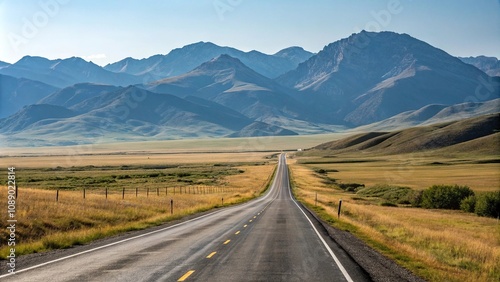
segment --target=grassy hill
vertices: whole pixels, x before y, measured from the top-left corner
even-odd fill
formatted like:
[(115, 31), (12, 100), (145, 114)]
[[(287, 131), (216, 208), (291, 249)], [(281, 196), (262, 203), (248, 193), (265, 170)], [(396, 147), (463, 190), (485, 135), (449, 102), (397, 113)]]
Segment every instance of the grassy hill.
[(500, 114), (491, 114), (473, 118), (421, 127), (415, 127), (398, 131), (386, 132), (371, 132), (358, 134), (341, 140), (324, 143), (313, 148), (315, 150), (329, 150), (339, 152), (348, 152), (363, 151), (377, 153), (389, 154), (410, 153), (430, 150), (457, 151), (475, 151), (485, 154), (498, 154), (500, 151), (499, 138), (500, 140)]

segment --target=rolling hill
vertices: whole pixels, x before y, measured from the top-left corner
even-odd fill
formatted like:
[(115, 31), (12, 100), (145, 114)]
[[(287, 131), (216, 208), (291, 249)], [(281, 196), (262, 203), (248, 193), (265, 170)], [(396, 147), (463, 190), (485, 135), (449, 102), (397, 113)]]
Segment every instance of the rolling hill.
[[(78, 103), (69, 103), (71, 109), (59, 105), (37, 104), (25, 107), (20, 111), (8, 118), (0, 119), (0, 132), (8, 135), (14, 140), (20, 140), (29, 136), (36, 136), (37, 144), (54, 145), (97, 142), (105, 140), (140, 140), (145, 138), (152, 139), (169, 139), (225, 136), (241, 130), (255, 121), (221, 105), (197, 98), (184, 99), (172, 95), (155, 93), (135, 87), (130, 86), (125, 88), (118, 88), (114, 91), (91, 95)], [(51, 97), (60, 97), (64, 90)], [(67, 95), (71, 102), (72, 95)], [(267, 127), (274, 130), (278, 128)]]
[(500, 112), (500, 99), (489, 100), (489, 101), (476, 103), (472, 102), (458, 104), (449, 106), (436, 104), (427, 105), (417, 110), (407, 111), (381, 121), (363, 126), (358, 127), (352, 130), (355, 131), (378, 131), (397, 130), (422, 125), (428, 125), (458, 120)]
[(339, 153), (344, 152), (355, 152), (359, 151), (386, 154), (412, 153), (431, 150), (448, 149), (452, 147), (458, 151), (464, 148), (469, 148), (469, 152), (476, 150), (493, 154), (500, 154), (500, 146), (498, 142), (500, 134), (500, 114), (496, 113), (457, 121), (420, 127), (415, 127), (397, 131), (387, 132), (371, 132), (358, 134), (341, 140), (325, 143), (314, 147), (313, 150), (328, 150)]
[(245, 127), (237, 132), (231, 134), (227, 137), (249, 137), (270, 136), (281, 136), (298, 135), (298, 133), (276, 126), (267, 124), (262, 122), (257, 121)]

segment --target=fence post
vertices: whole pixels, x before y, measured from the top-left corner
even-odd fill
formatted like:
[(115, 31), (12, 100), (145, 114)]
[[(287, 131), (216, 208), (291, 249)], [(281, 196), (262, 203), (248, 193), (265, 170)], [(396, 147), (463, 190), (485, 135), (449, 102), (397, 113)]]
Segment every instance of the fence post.
[(124, 199), (125, 193), (125, 189), (123, 186), (122, 191), (122, 201)]
[(338, 218), (340, 218), (341, 211), (342, 199), (339, 200), (338, 214)]
[(224, 198), (222, 196), (222, 207), (224, 204)]
[(86, 190), (87, 189), (83, 188), (83, 199), (87, 198), (86, 197)]
[(15, 187), (15, 198), (17, 201), (18, 197), (18, 186), (16, 182)]
[(137, 199), (138, 195), (138, 190), (137, 186), (135, 190), (136, 193), (135, 194)]
[(59, 189), (57, 189), (56, 192), (56, 202), (58, 202), (59, 196)]
[(108, 196), (108, 188), (105, 188), (105, 197), (107, 200)]
[(173, 199), (171, 199), (170, 204), (171, 215), (172, 213), (173, 215)]
[(149, 186), (147, 189), (147, 197), (149, 197)]

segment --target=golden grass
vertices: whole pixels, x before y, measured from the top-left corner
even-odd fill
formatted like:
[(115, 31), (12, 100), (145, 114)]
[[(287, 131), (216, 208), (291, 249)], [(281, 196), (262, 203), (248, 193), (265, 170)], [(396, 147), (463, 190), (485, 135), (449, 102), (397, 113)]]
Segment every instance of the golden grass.
[[(56, 191), (26, 188), (22, 189), (16, 204), (17, 211), (16, 216), (17, 221), (16, 232), (18, 244), (16, 248), (17, 255), (68, 247), (77, 244), (82, 244), (100, 238), (117, 234), (125, 231), (141, 229), (159, 224), (191, 214), (208, 210), (222, 205), (222, 197), (225, 205), (242, 202), (256, 196), (264, 189), (275, 166), (274, 164), (260, 165), (238, 166), (244, 173), (229, 176), (224, 179), (225, 185), (221, 187), (206, 187), (204, 194), (180, 194), (178, 190), (175, 196), (170, 189), (169, 194), (165, 194), (164, 188), (158, 196), (156, 190), (152, 190), (147, 198), (143, 190), (136, 198), (134, 191), (128, 191), (123, 201), (120, 191), (110, 191), (107, 200), (101, 191), (87, 191), (85, 200), (81, 191), (59, 191), (59, 202), (55, 201)], [(8, 252), (5, 239), (0, 247), (0, 256), (4, 259)], [(0, 187), (1, 198), (7, 200), (7, 187)], [(170, 199), (174, 200), (174, 214), (170, 214)], [(7, 213), (2, 213), (0, 220), (7, 223)], [(0, 230), (0, 236), (7, 238), (7, 230)], [(193, 186), (191, 192), (196, 191)]]
[[(423, 278), (430, 281), (498, 281), (500, 277), (500, 225), (497, 219), (485, 218), (457, 211), (429, 210), (410, 208), (385, 207), (369, 204), (370, 202), (357, 199), (354, 195), (326, 186), (309, 167), (298, 164), (294, 164), (290, 166), (296, 189), (294, 191), (300, 200), (314, 207), (316, 194), (318, 195), (318, 206), (331, 216), (336, 218), (339, 198), (343, 200), (342, 215), (333, 225), (352, 232), (373, 247)], [(390, 165), (378, 168), (372, 163), (347, 164), (351, 172), (338, 177), (336, 172), (332, 174), (346, 182), (367, 182), (364, 174), (368, 173), (375, 184), (387, 181), (384, 176), (384, 169), (391, 169)], [(453, 174), (449, 175), (449, 170), (437, 170), (436, 177), (441, 172), (440, 183), (455, 179)], [(344, 164), (338, 164), (337, 168), (346, 171)], [(409, 186), (408, 182), (401, 180), (400, 185)], [(476, 172), (480, 172), (484, 166), (478, 165)], [(358, 164), (358, 174), (354, 173)], [(413, 181), (409, 176), (407, 181)], [(314, 166), (328, 167), (323, 165)], [(377, 171), (379, 176), (377, 181)]]
[[(329, 172), (327, 176), (337, 179), (338, 182), (351, 182), (365, 184), (365, 186), (372, 186), (378, 184), (388, 184), (408, 187), (419, 190), (424, 189), (436, 184), (465, 185), (476, 191), (496, 191), (500, 186), (500, 163), (473, 163), (478, 160), (470, 159), (459, 160), (451, 158), (437, 158), (430, 156), (410, 155), (397, 155), (381, 157), (380, 156), (370, 157), (347, 155), (334, 158), (320, 159), (315, 158), (310, 160), (325, 161), (334, 161), (338, 163), (314, 164), (308, 165), (311, 167), (319, 167), (329, 170), (338, 170), (338, 172)], [(363, 160), (368, 162), (351, 162), (349, 161)]]

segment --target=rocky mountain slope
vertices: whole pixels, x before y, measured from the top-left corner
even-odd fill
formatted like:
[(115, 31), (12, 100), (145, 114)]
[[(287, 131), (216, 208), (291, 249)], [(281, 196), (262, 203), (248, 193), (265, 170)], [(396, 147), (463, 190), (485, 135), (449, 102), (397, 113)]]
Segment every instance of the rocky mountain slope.
[[(332, 123), (344, 123), (357, 126), (379, 121), (408, 110), (414, 110), (430, 104), (441, 104), (450, 105), (466, 102), (468, 98), (474, 95), (478, 86), (485, 82), (489, 83), (491, 80), (485, 73), (470, 65), (465, 63), (441, 50), (408, 35), (389, 32), (363, 32), (330, 44), (317, 54), (302, 64), (296, 69), (279, 77), (277, 81), (300, 92), (299, 99), (307, 103), (318, 111), (328, 113)], [(500, 97), (499, 83), (491, 83), (486, 100)]]

